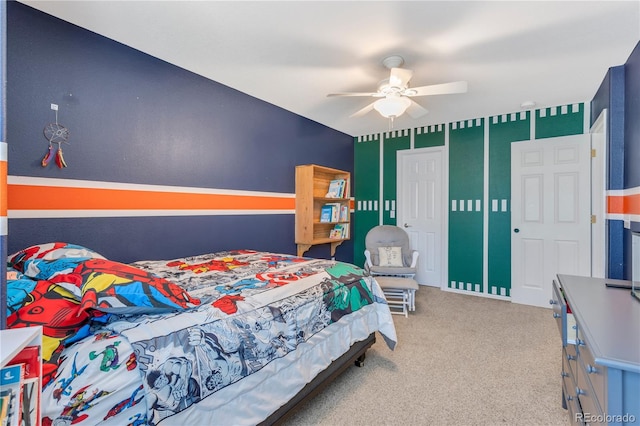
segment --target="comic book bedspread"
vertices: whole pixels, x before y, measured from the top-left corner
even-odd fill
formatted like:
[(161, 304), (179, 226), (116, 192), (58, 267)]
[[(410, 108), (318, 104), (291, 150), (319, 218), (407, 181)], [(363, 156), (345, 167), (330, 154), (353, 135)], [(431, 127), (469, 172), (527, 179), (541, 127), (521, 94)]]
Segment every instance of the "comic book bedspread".
[[(133, 315), (120, 318), (105, 325), (112, 334), (93, 338), (101, 347), (91, 349), (86, 339), (78, 344), (88, 347), (68, 347), (54, 386), (45, 389), (44, 402), (51, 395), (58, 414), (61, 406), (68, 407), (64, 415), (75, 423), (89, 414), (82, 413), (117, 388), (119, 395), (101, 408), (99, 421), (108, 420), (127, 408), (118, 418), (130, 424), (157, 424), (198, 402), (260, 370), (271, 362), (285, 356), (329, 325), (348, 320), (349, 316), (362, 308), (377, 310), (377, 329), (391, 348), (395, 345), (395, 331), (387, 305), (378, 285), (359, 268), (346, 263), (245, 250), (211, 254), (169, 261), (142, 261), (131, 265), (179, 285), (192, 297), (199, 298), (201, 305), (183, 311), (150, 315)], [(93, 359), (100, 358), (103, 369), (115, 371), (108, 379), (116, 384), (114, 390), (101, 389), (94, 381), (99, 379), (85, 374), (84, 367), (70, 358), (78, 350), (88, 351)], [(143, 380), (132, 378), (128, 371), (137, 373)], [(93, 365), (93, 371), (103, 371)], [(145, 404), (138, 404), (146, 396)]]

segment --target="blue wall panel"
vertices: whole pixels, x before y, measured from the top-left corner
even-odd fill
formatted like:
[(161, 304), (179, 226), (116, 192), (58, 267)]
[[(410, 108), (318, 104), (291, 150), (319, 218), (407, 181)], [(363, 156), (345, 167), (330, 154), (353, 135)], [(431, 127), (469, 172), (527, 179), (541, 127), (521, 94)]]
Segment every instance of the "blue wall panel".
[[(603, 110), (607, 109), (608, 132), (607, 139), (607, 153), (608, 157), (606, 190), (622, 189), (624, 184), (624, 99), (625, 91), (624, 87), (625, 75), (623, 66), (610, 68), (591, 102), (591, 124), (593, 124)], [(607, 225), (608, 252), (606, 276), (613, 278), (622, 279), (624, 275), (623, 269), (624, 265), (624, 230), (622, 221), (608, 220)]]
[[(295, 165), (313, 163), (353, 172), (353, 138), (347, 135), (103, 37), (18, 3), (8, 3), (8, 101), (9, 175), (208, 188), (295, 193)], [(97, 219), (9, 219), (9, 251), (15, 250), (35, 242), (62, 240), (77, 243), (85, 240), (90, 247), (117, 254), (114, 258), (124, 260), (153, 256), (167, 257), (211, 249), (252, 248), (295, 253), (294, 235), (294, 216), (278, 215)], [(63, 146), (68, 167), (60, 170), (52, 164), (45, 168), (39, 165), (48, 145), (42, 131), (46, 124), (55, 121), (55, 113), (49, 108), (52, 103), (59, 104), (58, 121), (70, 130), (69, 146)], [(352, 247), (348, 241), (337, 250), (336, 258), (349, 261), (353, 258)], [(319, 247), (314, 254), (329, 257), (329, 248)]]
[[(608, 163), (607, 190), (626, 190), (640, 187), (640, 123), (637, 119), (640, 115), (640, 42), (632, 52), (624, 65), (610, 68), (594, 97), (591, 103), (592, 109), (591, 122), (593, 123), (603, 109), (608, 108)], [(640, 223), (630, 220), (629, 228), (625, 228), (623, 220), (608, 220), (608, 263), (607, 277), (630, 280), (632, 276), (632, 269), (631, 231), (640, 232)], [(639, 214), (634, 211), (625, 211), (625, 214)]]
[[(249, 248), (259, 250), (282, 252), (291, 252), (290, 244), (294, 239), (294, 219), (292, 215), (282, 215), (266, 216), (201, 216), (185, 217), (123, 218), (83, 218), (61, 219), (12, 220), (10, 224), (10, 237), (18, 234), (20, 243), (16, 244), (13, 238), (9, 238), (9, 252), (12, 253), (29, 245), (57, 241), (62, 236), (74, 242), (91, 248), (108, 258), (126, 262), (147, 259), (170, 259), (220, 250)], [(327, 257), (321, 247), (315, 252), (320, 257)]]
[(640, 186), (640, 42), (634, 50), (625, 64), (625, 91), (626, 95), (624, 99), (625, 105), (625, 115), (626, 117), (624, 129), (625, 145), (625, 188), (637, 187)]
[[(624, 152), (625, 188), (636, 188), (640, 187), (640, 71), (640, 43), (638, 43), (625, 64), (625, 118), (624, 133), (625, 147)], [(627, 280), (632, 278), (632, 243), (631, 232), (640, 232), (640, 222), (632, 220), (630, 225), (630, 230), (625, 233), (625, 265), (624, 276)], [(639, 214), (635, 211), (631, 213)]]

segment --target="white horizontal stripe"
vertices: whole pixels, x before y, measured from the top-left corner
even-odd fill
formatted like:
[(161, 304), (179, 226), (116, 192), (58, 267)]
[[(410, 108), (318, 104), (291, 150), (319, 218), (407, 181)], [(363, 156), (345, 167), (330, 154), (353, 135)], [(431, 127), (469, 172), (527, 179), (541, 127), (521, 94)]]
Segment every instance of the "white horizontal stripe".
[(50, 218), (69, 218), (92, 217), (134, 217), (161, 216), (226, 216), (249, 215), (266, 215), (289, 214), (295, 214), (295, 210), (8, 210), (8, 219)]
[(8, 178), (8, 184), (15, 185), (44, 186), (77, 188), (124, 190), (158, 192), (193, 193), (196, 194), (213, 194), (274, 197), (295, 198), (295, 194), (287, 193), (235, 190), (192, 187), (170, 186), (126, 183), (99, 181), (82, 180), (51, 178), (45, 178), (22, 176), (16, 176), (10, 175)]
[(625, 220), (633, 222), (640, 222), (640, 215), (635, 215), (615, 214), (607, 214), (606, 217), (607, 220), (618, 220), (622, 221)]
[(606, 214), (606, 219), (609, 220), (623, 220), (625, 219), (625, 215), (621, 214)]
[(8, 234), (8, 221), (7, 217), (0, 217), (0, 235), (5, 236)]
[(607, 196), (623, 196), (636, 195), (640, 194), (640, 186), (636, 186), (638, 187), (634, 187), (620, 190), (607, 190), (606, 193)]
[(7, 161), (7, 157), (8, 147), (6, 142), (0, 142), (0, 161)]

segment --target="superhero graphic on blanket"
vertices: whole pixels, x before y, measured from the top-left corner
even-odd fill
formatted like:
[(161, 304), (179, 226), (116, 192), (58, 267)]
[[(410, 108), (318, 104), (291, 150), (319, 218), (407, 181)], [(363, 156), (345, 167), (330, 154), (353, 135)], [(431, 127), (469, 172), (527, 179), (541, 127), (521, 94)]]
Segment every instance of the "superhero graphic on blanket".
[(211, 321), (207, 323), (189, 326), (151, 340), (141, 340), (133, 344), (143, 371), (146, 376), (145, 381), (152, 399), (150, 424), (155, 424), (219, 390), (260, 370), (272, 361), (286, 355), (307, 339), (330, 324), (372, 302), (372, 294), (361, 281), (353, 279), (353, 269), (339, 265), (331, 269), (331, 279), (326, 279), (307, 290), (276, 301), (271, 304)]
[(170, 357), (158, 368), (148, 372), (146, 378), (150, 391), (147, 400), (148, 407), (152, 409), (154, 413), (154, 424), (160, 420), (179, 411), (200, 400), (200, 392), (199, 387), (196, 381), (192, 376), (192, 363), (185, 357)]

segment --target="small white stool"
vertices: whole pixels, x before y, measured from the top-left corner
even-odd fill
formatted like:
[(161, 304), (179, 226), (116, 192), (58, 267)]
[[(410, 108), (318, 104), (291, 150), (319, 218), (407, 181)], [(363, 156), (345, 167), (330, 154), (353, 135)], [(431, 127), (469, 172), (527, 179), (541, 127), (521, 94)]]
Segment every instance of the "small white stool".
[(408, 311), (415, 311), (415, 292), (419, 289), (417, 282), (411, 278), (387, 276), (374, 276), (384, 293), (392, 314), (402, 314), (408, 318)]

